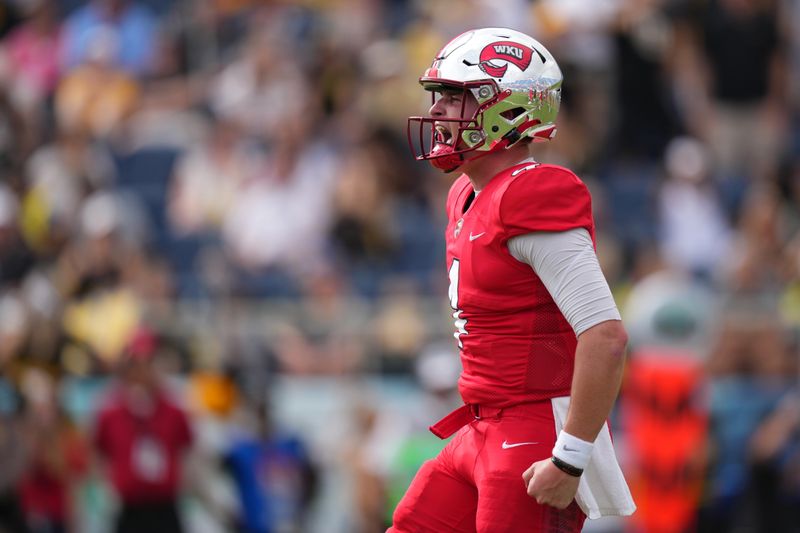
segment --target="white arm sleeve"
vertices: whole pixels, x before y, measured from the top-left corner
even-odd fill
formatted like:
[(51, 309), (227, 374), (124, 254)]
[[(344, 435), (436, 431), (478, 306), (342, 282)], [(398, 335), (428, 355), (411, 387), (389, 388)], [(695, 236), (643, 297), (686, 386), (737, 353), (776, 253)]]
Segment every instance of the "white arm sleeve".
[(602, 272), (588, 231), (584, 227), (561, 232), (536, 232), (518, 236), (508, 240), (508, 249), (514, 258), (531, 266), (543, 283), (577, 336), (593, 326), (608, 320), (622, 320), (607, 282)]

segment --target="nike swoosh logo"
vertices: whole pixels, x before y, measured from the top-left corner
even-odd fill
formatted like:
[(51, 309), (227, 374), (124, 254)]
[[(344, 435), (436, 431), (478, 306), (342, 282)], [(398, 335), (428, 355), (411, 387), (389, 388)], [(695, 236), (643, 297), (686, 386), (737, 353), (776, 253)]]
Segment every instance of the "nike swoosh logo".
[(470, 232), (469, 238), (470, 242), (471, 242), (477, 239), (486, 233), (487, 232), (482, 232), (482, 233), (475, 235), (474, 235), (471, 233)]
[(569, 446), (564, 445), (563, 448), (564, 451), (569, 452), (578, 452), (579, 450), (568, 447)]
[(533, 445), (540, 444), (537, 442), (523, 442), (510, 444), (506, 441), (505, 441), (501, 444), (502, 449), (508, 449), (526, 445)]

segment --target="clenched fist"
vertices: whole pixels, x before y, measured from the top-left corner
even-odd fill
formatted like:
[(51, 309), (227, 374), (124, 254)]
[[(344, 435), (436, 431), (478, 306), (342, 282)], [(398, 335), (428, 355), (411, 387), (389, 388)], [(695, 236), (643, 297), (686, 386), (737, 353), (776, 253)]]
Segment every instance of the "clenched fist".
[(564, 509), (570, 505), (574, 498), (579, 484), (580, 478), (565, 473), (555, 466), (549, 458), (534, 463), (524, 472), (522, 476), (527, 488), (527, 493), (541, 505), (548, 505), (560, 509)]

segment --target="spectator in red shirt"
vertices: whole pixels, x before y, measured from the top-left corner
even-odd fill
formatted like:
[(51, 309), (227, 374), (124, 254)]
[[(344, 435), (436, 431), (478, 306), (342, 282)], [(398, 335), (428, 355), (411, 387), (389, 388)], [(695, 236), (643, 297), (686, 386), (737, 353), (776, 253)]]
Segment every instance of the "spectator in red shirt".
[(27, 457), (25, 469), (18, 486), (21, 507), (30, 533), (61, 533), (76, 531), (71, 505), (73, 491), (87, 472), (89, 461), (89, 447), (87, 441), (58, 403), (58, 384), (52, 376), (42, 369), (34, 367), (26, 370), (21, 381), (21, 391), (25, 402), (24, 427), (27, 434), (24, 453)]
[(134, 335), (121, 362), (118, 380), (99, 414), (94, 442), (100, 453), (107, 458), (109, 476), (121, 502), (116, 528), (116, 533), (180, 533), (182, 529), (177, 509), (177, 501), (182, 473), (181, 456), (191, 446), (192, 436), (186, 414), (170, 397), (153, 364), (159, 341), (151, 331), (142, 329)]

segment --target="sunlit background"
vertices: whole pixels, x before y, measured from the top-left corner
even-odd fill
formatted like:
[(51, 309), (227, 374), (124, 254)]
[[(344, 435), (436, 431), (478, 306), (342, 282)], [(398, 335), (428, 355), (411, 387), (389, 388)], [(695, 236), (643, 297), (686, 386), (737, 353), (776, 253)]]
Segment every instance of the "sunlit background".
[[(444, 446), (425, 428), (459, 403), (454, 387), (459, 367), (447, 302), (444, 257), (444, 200), (451, 179), (413, 161), (406, 146), (405, 117), (426, 112), (429, 100), (416, 81), (442, 44), (470, 27), (498, 25), (528, 32), (546, 45), (558, 60), (565, 78), (557, 139), (536, 149), (537, 160), (566, 165), (581, 176), (593, 192), (599, 256), (631, 336), (629, 371), (612, 422), (619, 456), (640, 509), (633, 519), (588, 522), (585, 531), (640, 533), (795, 533), (800, 531), (800, 397), (797, 336), (800, 316), (800, 4), (793, 0), (92, 0), (3, 0), (0, 14), (0, 533), (103, 533), (113, 531), (117, 515), (144, 494), (154, 503), (177, 507), (187, 533), (374, 533), (382, 531), (417, 466)], [(134, 394), (114, 395), (121, 382), (146, 382), (162, 388), (178, 408), (168, 412), (174, 442), (162, 445), (115, 428), (120, 404), (152, 406)], [(167, 484), (162, 492), (120, 482), (132, 469)]]

